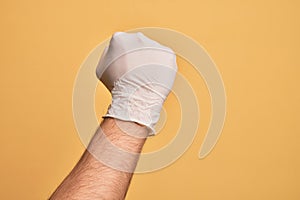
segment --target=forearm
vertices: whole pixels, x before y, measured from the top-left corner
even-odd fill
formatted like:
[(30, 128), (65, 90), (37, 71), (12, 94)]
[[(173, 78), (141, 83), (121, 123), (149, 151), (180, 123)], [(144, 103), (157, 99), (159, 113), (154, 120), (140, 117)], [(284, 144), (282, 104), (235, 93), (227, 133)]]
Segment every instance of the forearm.
[[(53, 194), (50, 199), (113, 199), (124, 199), (135, 167), (138, 159), (138, 156), (144, 144), (147, 133), (147, 129), (143, 126), (137, 124), (133, 122), (126, 122), (110, 118), (106, 118), (101, 124), (90, 143), (88, 149), (75, 167)], [(106, 157), (115, 160), (117, 168), (123, 166), (126, 172), (111, 168), (115, 166), (107, 166), (98, 160), (105, 160)], [(117, 147), (125, 151), (134, 153), (130, 157), (124, 156), (120, 156), (116, 150)], [(126, 132), (137, 137), (133, 137), (125, 133)]]

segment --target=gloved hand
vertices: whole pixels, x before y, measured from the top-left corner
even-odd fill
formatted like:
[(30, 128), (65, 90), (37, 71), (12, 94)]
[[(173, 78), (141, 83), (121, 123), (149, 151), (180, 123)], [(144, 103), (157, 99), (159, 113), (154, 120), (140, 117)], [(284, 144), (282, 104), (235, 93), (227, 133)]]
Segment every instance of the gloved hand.
[(155, 134), (154, 126), (159, 119), (161, 108), (171, 89), (177, 72), (176, 55), (171, 49), (158, 43), (150, 39), (141, 33), (131, 33), (117, 32), (112, 37), (110, 41), (109, 46), (105, 48), (98, 64), (96, 72), (97, 76), (103, 83), (111, 93), (112, 97), (112, 102), (108, 109), (107, 113), (104, 117), (110, 117), (126, 121), (132, 121), (147, 126), (149, 130), (149, 135)]

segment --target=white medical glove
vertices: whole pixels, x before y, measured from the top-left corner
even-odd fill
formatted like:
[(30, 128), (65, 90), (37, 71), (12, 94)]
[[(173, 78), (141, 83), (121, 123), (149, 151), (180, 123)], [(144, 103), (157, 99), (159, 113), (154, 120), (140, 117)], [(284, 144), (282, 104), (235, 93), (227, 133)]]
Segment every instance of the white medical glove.
[(161, 108), (171, 89), (177, 72), (176, 55), (171, 49), (158, 43), (150, 39), (141, 33), (131, 33), (117, 32), (112, 37), (110, 41), (109, 46), (105, 48), (98, 64), (96, 72), (97, 76), (103, 83), (111, 93), (112, 97), (112, 102), (108, 109), (107, 113), (104, 117), (111, 117), (126, 121), (132, 121), (149, 127), (149, 135), (155, 134), (154, 126), (159, 119)]

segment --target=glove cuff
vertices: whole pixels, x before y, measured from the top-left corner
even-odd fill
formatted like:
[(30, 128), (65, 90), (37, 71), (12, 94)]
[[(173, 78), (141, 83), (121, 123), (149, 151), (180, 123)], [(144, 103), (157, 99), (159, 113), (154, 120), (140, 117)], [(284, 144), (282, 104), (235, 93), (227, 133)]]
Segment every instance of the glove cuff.
[[(150, 93), (146, 93), (147, 97), (143, 96), (142, 100), (140, 95), (129, 95), (128, 93), (124, 93), (116, 92), (112, 91), (112, 102), (109, 107), (107, 113), (102, 117), (110, 117), (126, 121), (136, 122), (140, 124), (144, 125), (148, 128), (149, 132), (149, 136), (155, 135), (156, 132), (154, 128), (155, 124), (159, 121), (160, 113), (164, 99), (156, 95), (156, 96)], [(152, 101), (147, 101), (147, 99), (150, 100)]]

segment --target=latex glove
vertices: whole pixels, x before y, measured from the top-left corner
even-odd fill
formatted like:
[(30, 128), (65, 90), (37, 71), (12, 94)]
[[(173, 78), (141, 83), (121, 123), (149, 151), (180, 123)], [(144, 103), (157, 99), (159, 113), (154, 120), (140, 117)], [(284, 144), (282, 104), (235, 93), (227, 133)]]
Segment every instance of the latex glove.
[(98, 65), (96, 72), (97, 76), (103, 83), (111, 93), (112, 97), (112, 102), (108, 109), (107, 113), (104, 117), (110, 117), (122, 120), (135, 122), (149, 127), (149, 135), (155, 134), (154, 126), (159, 119), (161, 108), (171, 89), (177, 72), (176, 55), (171, 49), (158, 43), (150, 39), (140, 32), (136, 33), (131, 33), (117, 32), (112, 37), (110, 41), (109, 46), (105, 48)]

